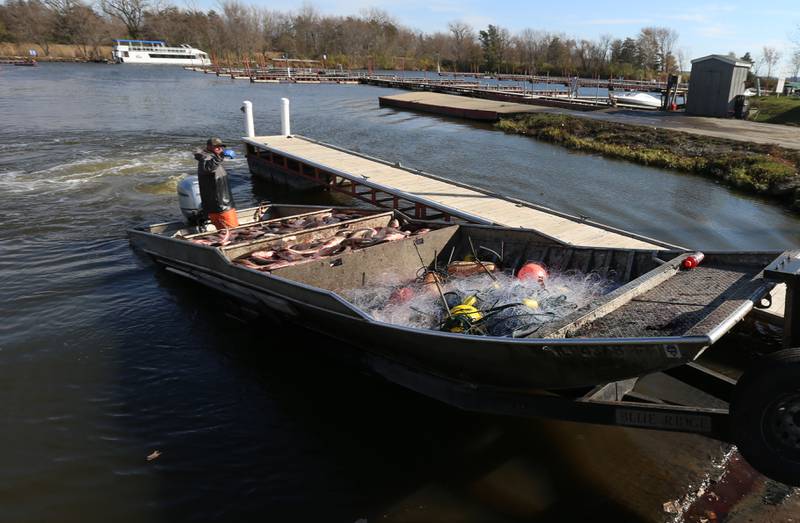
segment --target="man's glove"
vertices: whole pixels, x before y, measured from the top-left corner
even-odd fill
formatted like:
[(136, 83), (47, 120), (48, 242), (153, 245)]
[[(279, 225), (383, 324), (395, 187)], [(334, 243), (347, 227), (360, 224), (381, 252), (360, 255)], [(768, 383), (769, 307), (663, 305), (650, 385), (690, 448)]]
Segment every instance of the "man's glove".
[(234, 150), (230, 149), (225, 149), (223, 152), (223, 157), (231, 158), (231, 159), (235, 158), (235, 154)]

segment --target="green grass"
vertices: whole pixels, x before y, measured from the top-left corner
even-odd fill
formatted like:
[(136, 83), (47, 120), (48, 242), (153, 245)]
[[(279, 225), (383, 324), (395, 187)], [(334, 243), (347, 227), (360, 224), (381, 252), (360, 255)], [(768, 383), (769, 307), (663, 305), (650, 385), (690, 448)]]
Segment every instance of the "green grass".
[(800, 126), (800, 97), (792, 96), (793, 97), (781, 96), (779, 97), (773, 96), (767, 97), (751, 97), (751, 116), (754, 112), (756, 114), (750, 118), (755, 121), (796, 126)]
[(780, 199), (800, 211), (800, 152), (769, 145), (751, 144), (647, 127), (622, 124), (555, 114), (533, 114), (499, 121), (497, 127), (507, 132), (527, 135), (576, 150), (596, 153), (645, 165), (696, 173), (718, 179), (729, 185), (751, 193), (769, 195)]

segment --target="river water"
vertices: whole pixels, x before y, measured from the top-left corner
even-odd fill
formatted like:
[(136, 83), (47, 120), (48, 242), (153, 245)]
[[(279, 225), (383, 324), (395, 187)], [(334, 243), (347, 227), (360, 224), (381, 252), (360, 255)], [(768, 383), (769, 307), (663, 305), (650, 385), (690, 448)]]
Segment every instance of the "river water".
[[(171, 68), (43, 63), (39, 68), (0, 67), (0, 193), (3, 199), (0, 268), (0, 404), (2, 463), (0, 470), (0, 521), (355, 521), (361, 518), (392, 521), (579, 521), (601, 513), (623, 521), (670, 521), (661, 504), (685, 495), (711, 474), (723, 447), (695, 437), (563, 423), (512, 420), (463, 413), (360, 374), (331, 354), (345, 349), (317, 336), (278, 325), (246, 326), (225, 314), (212, 295), (160, 270), (129, 248), (125, 229), (178, 217), (175, 183), (195, 166), (190, 152), (212, 134), (237, 144), (242, 129), (241, 100), (254, 101), (257, 134), (277, 134), (279, 98), (291, 98), (293, 132), (685, 246), (713, 249), (781, 249), (800, 246), (799, 218), (764, 200), (739, 194), (701, 178), (579, 154), (467, 122), (379, 108), (377, 98), (394, 91), (366, 86), (256, 85)], [(240, 207), (262, 200), (324, 202), (329, 196), (296, 195), (251, 182), (242, 156), (230, 163), (235, 197)]]

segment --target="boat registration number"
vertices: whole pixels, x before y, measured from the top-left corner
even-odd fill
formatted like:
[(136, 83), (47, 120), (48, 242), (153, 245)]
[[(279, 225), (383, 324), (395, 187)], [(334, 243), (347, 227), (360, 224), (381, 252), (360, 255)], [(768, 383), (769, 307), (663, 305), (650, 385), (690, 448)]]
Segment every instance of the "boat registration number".
[(615, 413), (616, 423), (620, 425), (653, 428), (694, 432), (709, 433), (712, 431), (712, 427), (711, 418), (706, 415), (685, 413), (662, 412), (628, 409), (616, 409)]

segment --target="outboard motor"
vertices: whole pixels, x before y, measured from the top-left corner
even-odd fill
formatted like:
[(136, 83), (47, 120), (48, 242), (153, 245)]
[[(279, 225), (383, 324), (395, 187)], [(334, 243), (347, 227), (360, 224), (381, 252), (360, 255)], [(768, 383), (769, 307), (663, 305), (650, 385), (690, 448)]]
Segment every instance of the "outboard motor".
[(191, 175), (180, 181), (177, 186), (177, 190), (179, 201), (179, 205), (182, 213), (190, 225), (201, 225), (205, 217), (202, 208), (202, 202), (200, 194), (199, 181), (197, 175)]

